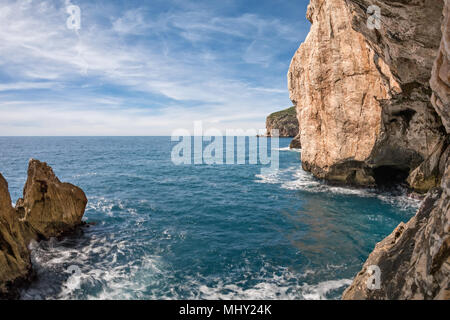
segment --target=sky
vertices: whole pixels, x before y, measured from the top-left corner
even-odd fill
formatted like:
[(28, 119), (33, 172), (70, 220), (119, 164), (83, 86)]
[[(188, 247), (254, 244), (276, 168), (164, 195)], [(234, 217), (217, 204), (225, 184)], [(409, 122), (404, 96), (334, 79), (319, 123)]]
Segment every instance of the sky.
[[(308, 0), (195, 0), (138, 0), (134, 1), (90, 0), (0, 0), (0, 136), (135, 136), (170, 135), (177, 129), (192, 129), (194, 121), (202, 121), (204, 128), (231, 129), (263, 129), (268, 114), (291, 106), (286, 77), (291, 59), (309, 31), (310, 25), (305, 17)], [(69, 28), (67, 6), (75, 5), (80, 8), (80, 30)]]

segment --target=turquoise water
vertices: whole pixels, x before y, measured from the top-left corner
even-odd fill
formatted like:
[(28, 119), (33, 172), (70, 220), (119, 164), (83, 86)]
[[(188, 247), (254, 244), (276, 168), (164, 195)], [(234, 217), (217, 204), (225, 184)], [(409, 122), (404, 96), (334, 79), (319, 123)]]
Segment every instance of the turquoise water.
[[(280, 139), (280, 170), (272, 174), (260, 175), (261, 165), (173, 165), (170, 156), (173, 145), (169, 137), (71, 137), (64, 138), (42, 137), (0, 137), (0, 170), (7, 180), (13, 201), (20, 197), (26, 178), (28, 159), (33, 157), (49, 163), (61, 180), (73, 183), (83, 188), (89, 200), (84, 220), (95, 223), (81, 233), (59, 241), (53, 239), (33, 245), (33, 263), (38, 274), (38, 281), (22, 293), (25, 299), (321, 299), (337, 299), (359, 270), (376, 243), (386, 236), (402, 221), (407, 221), (417, 209), (418, 201), (407, 198), (402, 192), (384, 192), (328, 186), (302, 170), (298, 152), (288, 150), (290, 139)], [(82, 272), (76, 277), (69, 272), (74, 265)]]

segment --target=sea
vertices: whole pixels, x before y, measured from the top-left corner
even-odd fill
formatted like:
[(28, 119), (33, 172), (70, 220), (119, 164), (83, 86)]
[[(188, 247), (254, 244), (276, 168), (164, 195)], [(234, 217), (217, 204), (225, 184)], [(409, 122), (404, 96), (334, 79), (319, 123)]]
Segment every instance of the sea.
[(72, 183), (82, 188), (89, 199), (83, 220), (88, 224), (64, 239), (54, 239), (30, 244), (33, 265), (37, 275), (36, 281), (21, 293), (22, 299), (310, 299), (340, 299), (345, 288), (349, 286), (376, 244), (391, 232), (399, 223), (408, 221), (418, 209), (419, 201), (408, 197), (406, 191), (399, 187), (395, 189), (362, 189), (334, 186), (317, 179), (301, 168), (300, 151), (288, 149), (291, 138), (280, 138), (278, 148), (279, 170), (261, 170), (265, 164), (173, 164), (172, 151), (176, 143), (169, 137), (0, 137), (0, 171), (8, 181), (10, 193), (14, 202), (20, 197), (27, 177), (27, 167), (30, 157), (49, 163), (61, 181)]

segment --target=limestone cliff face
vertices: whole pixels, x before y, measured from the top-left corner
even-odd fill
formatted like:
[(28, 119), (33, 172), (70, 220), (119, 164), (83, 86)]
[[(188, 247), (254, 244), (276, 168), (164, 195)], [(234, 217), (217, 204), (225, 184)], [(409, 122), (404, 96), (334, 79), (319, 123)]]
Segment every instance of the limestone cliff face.
[(266, 130), (268, 136), (272, 136), (272, 131), (276, 129), (278, 132), (279, 137), (294, 137), (298, 135), (299, 129), (296, 113), (295, 106), (287, 109), (277, 112), (271, 114), (267, 117), (266, 122)]
[[(415, 170), (410, 178), (414, 181), (424, 182), (427, 175), (442, 175), (437, 187), (430, 190), (417, 214), (406, 224), (400, 224), (393, 233), (376, 245), (360, 272), (356, 276), (353, 283), (344, 293), (343, 299), (450, 299), (450, 150), (449, 144), (450, 102), (449, 59), (450, 53), (449, 41), (450, 29), (450, 0), (445, 0), (442, 22), (442, 38), (436, 59), (432, 70), (430, 83), (433, 91), (431, 101), (445, 128), (446, 132), (445, 136), (425, 161)], [(380, 289), (370, 290), (367, 285), (370, 275), (368, 271), (371, 265), (379, 266), (381, 273)], [(395, 55), (390, 63), (395, 67)], [(364, 1), (351, 1), (359, 4)], [(394, 21), (396, 16), (391, 16)]]
[(443, 13), (443, 18), (441, 30), (442, 32), (442, 37), (437, 57), (434, 63), (430, 82), (433, 92), (431, 100), (435, 109), (440, 116), (447, 132), (450, 133), (450, 96), (449, 92), (450, 84), (450, 5), (448, 0), (445, 0), (445, 5)]
[[(361, 185), (374, 185), (382, 175), (398, 175), (402, 181), (435, 151), (446, 135), (440, 118), (430, 103), (431, 92), (429, 82), (432, 68), (438, 49), (441, 36), (439, 18), (442, 13), (443, 2), (434, 0), (410, 1), (400, 4), (389, 1), (328, 0), (311, 0), (307, 15), (312, 24), (310, 33), (293, 58), (288, 75), (288, 83), (291, 99), (296, 106), (300, 124), (300, 137), (302, 148), (302, 166), (318, 177), (341, 183)], [(367, 18), (366, 7), (372, 4), (380, 5), (382, 19), (381, 30), (371, 30), (366, 27)], [(434, 184), (440, 182), (440, 176)]]
[(88, 200), (81, 189), (68, 183), (61, 183), (47, 164), (34, 160), (29, 160), (28, 177), (24, 190), (23, 199), (19, 199), (14, 209), (11, 204), (11, 200), (6, 180), (0, 174), (0, 298), (12, 298), (17, 297), (17, 286), (30, 280), (32, 273), (29, 250), (26, 248), (32, 239), (39, 240), (59, 236), (72, 230), (80, 224)]

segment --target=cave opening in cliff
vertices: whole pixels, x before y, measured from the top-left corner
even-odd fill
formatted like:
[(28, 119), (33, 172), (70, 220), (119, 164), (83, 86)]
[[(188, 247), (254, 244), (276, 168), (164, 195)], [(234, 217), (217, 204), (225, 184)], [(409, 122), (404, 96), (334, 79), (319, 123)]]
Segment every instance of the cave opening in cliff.
[(382, 166), (378, 167), (373, 170), (375, 182), (378, 187), (392, 187), (397, 185), (406, 183), (406, 180), (409, 174), (409, 168), (404, 168), (396, 166), (390, 166)]

